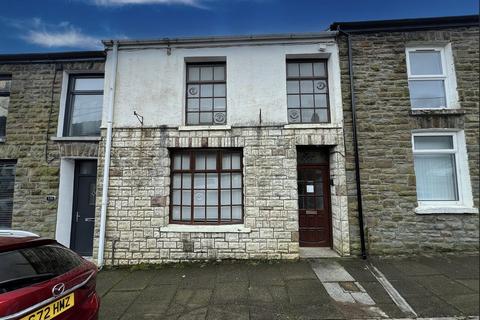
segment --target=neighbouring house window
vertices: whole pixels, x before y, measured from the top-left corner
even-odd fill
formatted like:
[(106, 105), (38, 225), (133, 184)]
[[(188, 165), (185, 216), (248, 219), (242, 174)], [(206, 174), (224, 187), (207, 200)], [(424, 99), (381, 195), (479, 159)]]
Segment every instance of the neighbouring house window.
[(101, 123), (103, 100), (103, 96), (104, 76), (99, 74), (79, 74), (77, 75), (70, 75), (69, 81), (67, 103), (65, 111), (64, 132), (64, 136), (99, 136)]
[(11, 228), (12, 220), (13, 204), (14, 188), (15, 176), (16, 162), (11, 160), (0, 160), (0, 228)]
[(287, 96), (288, 118), (288, 123), (321, 123), (330, 121), (329, 100), (328, 85), (327, 64), (327, 60), (287, 60)]
[(427, 206), (458, 205), (462, 204), (466, 194), (464, 184), (468, 183), (468, 169), (466, 165), (464, 142), (463, 137), (459, 132), (437, 133), (414, 133), (413, 138), (413, 145), (414, 161), (417, 189), (417, 197), (419, 204)]
[(243, 208), (242, 155), (240, 150), (174, 150), (172, 154), (172, 173), (171, 178), (170, 221), (174, 223), (203, 224), (222, 224), (243, 223)]
[(222, 125), (226, 124), (226, 63), (220, 63), (196, 64), (187, 64), (186, 104), (186, 121), (187, 125)]
[(10, 100), (11, 80), (11, 75), (0, 75), (0, 142), (5, 141), (6, 131), (6, 126), (9, 104)]
[(453, 107), (456, 99), (455, 75), (448, 69), (453, 67), (453, 60), (450, 47), (448, 51), (444, 47), (432, 48), (406, 48), (407, 60), (408, 84), (412, 109), (436, 109)]

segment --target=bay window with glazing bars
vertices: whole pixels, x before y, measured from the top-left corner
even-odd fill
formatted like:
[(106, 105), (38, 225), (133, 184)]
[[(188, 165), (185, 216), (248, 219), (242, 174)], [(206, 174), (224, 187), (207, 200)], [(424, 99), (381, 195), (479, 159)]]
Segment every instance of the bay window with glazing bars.
[(243, 222), (243, 196), (242, 155), (241, 150), (212, 149), (180, 150), (171, 150), (171, 164), (170, 222), (184, 224), (234, 224)]
[(327, 60), (311, 59), (305, 59), (303, 60), (287, 60), (287, 96), (288, 118), (288, 123), (328, 123), (330, 120), (329, 99), (328, 84)]
[(187, 64), (186, 101), (186, 125), (222, 125), (226, 124), (226, 62), (217, 62), (215, 63), (191, 63)]

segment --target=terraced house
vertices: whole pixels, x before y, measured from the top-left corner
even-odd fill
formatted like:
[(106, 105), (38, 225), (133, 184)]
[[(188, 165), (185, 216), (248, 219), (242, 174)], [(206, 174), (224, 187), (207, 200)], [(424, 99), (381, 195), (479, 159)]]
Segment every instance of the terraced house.
[(102, 51), (94, 52), (72, 52), (37, 54), (0, 55), (0, 229), (10, 228), (26, 230), (54, 239), (86, 256), (92, 255), (96, 189), (96, 173), (103, 95), (103, 78), (105, 55)]

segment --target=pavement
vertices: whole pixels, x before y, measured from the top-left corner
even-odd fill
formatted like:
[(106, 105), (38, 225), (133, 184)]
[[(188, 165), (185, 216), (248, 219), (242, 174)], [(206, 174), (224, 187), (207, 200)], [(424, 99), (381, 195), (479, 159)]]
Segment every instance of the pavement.
[(101, 297), (100, 319), (276, 319), (333, 319), (430, 318), (455, 317), (459, 319), (470, 317), (478, 320), (479, 310), (479, 255), (471, 256), (416, 257), (392, 258), (371, 258), (367, 260), (356, 258), (335, 258), (292, 261), (224, 261), (218, 262), (160, 265), (142, 268), (105, 270), (98, 273), (97, 290)]

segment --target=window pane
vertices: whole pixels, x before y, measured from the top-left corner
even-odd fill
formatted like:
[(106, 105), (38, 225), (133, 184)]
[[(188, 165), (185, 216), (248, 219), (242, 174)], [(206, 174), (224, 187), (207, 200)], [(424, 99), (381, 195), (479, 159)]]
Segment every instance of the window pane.
[(173, 179), (173, 188), (178, 189), (181, 187), (181, 175), (179, 174), (174, 174)]
[(240, 206), (233, 206), (232, 209), (232, 219), (235, 219), (240, 220), (242, 217), (242, 207)]
[(174, 190), (172, 194), (172, 204), (176, 205), (180, 205), (181, 202), (180, 201), (181, 191), (179, 190)]
[(182, 206), (182, 220), (185, 221), (190, 221), (191, 219), (191, 207), (189, 206)]
[(288, 119), (289, 123), (299, 123), (301, 119), (300, 118), (300, 110), (298, 109), (289, 109), (288, 112)]
[(232, 190), (232, 204), (241, 204), (242, 202), (242, 194), (241, 190)]
[(287, 93), (299, 93), (299, 81), (287, 81)]
[(191, 191), (182, 191), (182, 205), (190, 205), (191, 203)]
[(103, 99), (103, 95), (75, 95), (73, 98), (72, 108), (69, 132), (69, 136), (96, 136), (100, 135), (100, 130), (102, 111)]
[(5, 137), (6, 133), (6, 126), (10, 97), (8, 96), (0, 96), (0, 138)]
[(205, 170), (206, 154), (202, 152), (203, 153), (197, 153), (195, 156), (195, 169), (198, 170)]
[(214, 67), (214, 80), (225, 80), (225, 68), (224, 66), (220, 66), (218, 67)]
[(191, 174), (183, 174), (183, 180), (182, 187), (185, 189), (186, 188), (190, 189), (191, 187)]
[(316, 116), (318, 117), (318, 121), (321, 122), (328, 122), (328, 109), (315, 109)]
[(299, 95), (288, 95), (287, 98), (287, 106), (290, 108), (296, 108), (300, 107), (300, 100)]
[(326, 108), (328, 107), (327, 100), (327, 95), (323, 94), (316, 94), (314, 100), (315, 98), (315, 107), (318, 108)]
[(302, 118), (302, 122), (319, 122), (314, 120), (316, 120), (314, 116), (314, 109), (302, 109), (301, 112)]
[(204, 97), (212, 97), (213, 95), (213, 85), (209, 84), (205, 84), (207, 85), (201, 85), (201, 96)]
[(187, 124), (191, 124), (196, 125), (194, 124), (199, 124), (199, 113), (187, 113)]
[(414, 161), (417, 189), (417, 197), (419, 201), (454, 201), (458, 200), (458, 196), (456, 180), (455, 163), (455, 155), (449, 154), (439, 154), (435, 155), (414, 155)]
[(194, 177), (194, 188), (197, 189), (205, 189), (205, 174), (201, 173), (199, 174), (195, 174)]
[(231, 212), (231, 207), (229, 206), (222, 206), (221, 209), (221, 218), (226, 220), (230, 220)]
[(207, 205), (217, 205), (218, 203), (218, 191), (207, 191)]
[(16, 164), (8, 161), (0, 161), (0, 228), (11, 228), (13, 208), (14, 191)]
[(78, 78), (76, 79), (75, 80), (75, 91), (103, 91), (104, 85), (104, 79), (102, 78)]
[(206, 155), (207, 165), (206, 169), (209, 170), (215, 170), (216, 168), (216, 153), (207, 153)]
[(212, 124), (213, 122), (212, 117), (212, 113), (208, 112), (204, 112), (200, 114), (200, 123), (203, 124)]
[(198, 111), (199, 109), (199, 99), (194, 98), (191, 98), (187, 99), (187, 107), (188, 111)]
[(422, 150), (443, 149), (453, 149), (453, 136), (414, 136), (414, 142), (415, 150)]
[(175, 220), (180, 220), (180, 206), (173, 206), (172, 209), (172, 219)]
[(314, 87), (315, 93), (327, 93), (327, 81), (323, 80), (317, 80), (316, 82), (315, 80)]
[(208, 173), (207, 176), (207, 189), (218, 189), (218, 174), (216, 173)]
[(199, 95), (199, 86), (197, 85), (188, 85), (187, 90), (188, 97), (198, 97)]
[(207, 220), (212, 221), (214, 220), (215, 222), (218, 218), (218, 207), (207, 207)]
[(241, 188), (242, 184), (242, 174), (240, 173), (232, 173), (232, 188)]
[[(212, 111), (213, 107), (213, 99), (211, 98), (201, 98), (200, 101), (200, 110), (203, 111)], [(202, 122), (202, 119), (199, 121)]]
[(226, 103), (226, 99), (224, 98), (215, 98), (214, 101), (214, 110), (217, 111), (221, 111), (225, 110)]
[(314, 96), (312, 95), (301, 95), (301, 107), (304, 108), (313, 108), (314, 106)]
[(215, 112), (214, 115), (214, 123), (217, 124), (224, 124), (226, 120), (226, 116), (225, 112)]
[(309, 77), (313, 76), (313, 72), (312, 63), (301, 63), (300, 66), (300, 76), (303, 77)]
[(177, 170), (181, 169), (181, 155), (178, 154), (174, 156), (173, 162), (173, 166), (175, 170)]
[(221, 176), (221, 188), (229, 188), (231, 187), (230, 178), (230, 173), (222, 173)]
[(195, 207), (194, 212), (194, 219), (197, 220), (204, 220), (205, 218), (205, 207)]
[(410, 97), (412, 108), (439, 108), (446, 107), (445, 91), (444, 84), (444, 80), (410, 80), (409, 85)]
[(197, 205), (205, 205), (205, 191), (201, 190), (196, 190), (194, 194), (194, 204)]
[(292, 77), (298, 77), (299, 75), (299, 67), (298, 63), (288, 63), (287, 66), (287, 76)]
[(198, 81), (199, 79), (199, 68), (197, 67), (189, 67), (188, 70), (188, 81)]
[(412, 75), (441, 75), (442, 73), (441, 55), (439, 51), (413, 51), (409, 53), (410, 67), (410, 71)]
[(317, 77), (324, 77), (326, 76), (325, 63), (314, 63), (314, 76)]
[(232, 159), (232, 169), (240, 169), (240, 160), (241, 158), (239, 153), (234, 153), (231, 155)]
[(303, 80), (301, 81), (300, 82), (300, 91), (303, 93), (313, 93), (313, 81), (309, 80)]
[(231, 155), (229, 154), (223, 154), (222, 159), (222, 169), (231, 169)]
[(231, 195), (230, 190), (224, 191), (222, 189), (221, 194), (221, 204), (224, 205), (230, 205), (231, 201), (230, 197)]
[(211, 67), (202, 67), (201, 70), (201, 80), (205, 81), (206, 80), (213, 80), (213, 68)]
[(187, 154), (183, 154), (182, 157), (182, 169), (189, 169), (190, 167), (190, 156)]
[(226, 88), (225, 84), (215, 84), (214, 87), (214, 96), (217, 97), (222, 97), (226, 96)]

